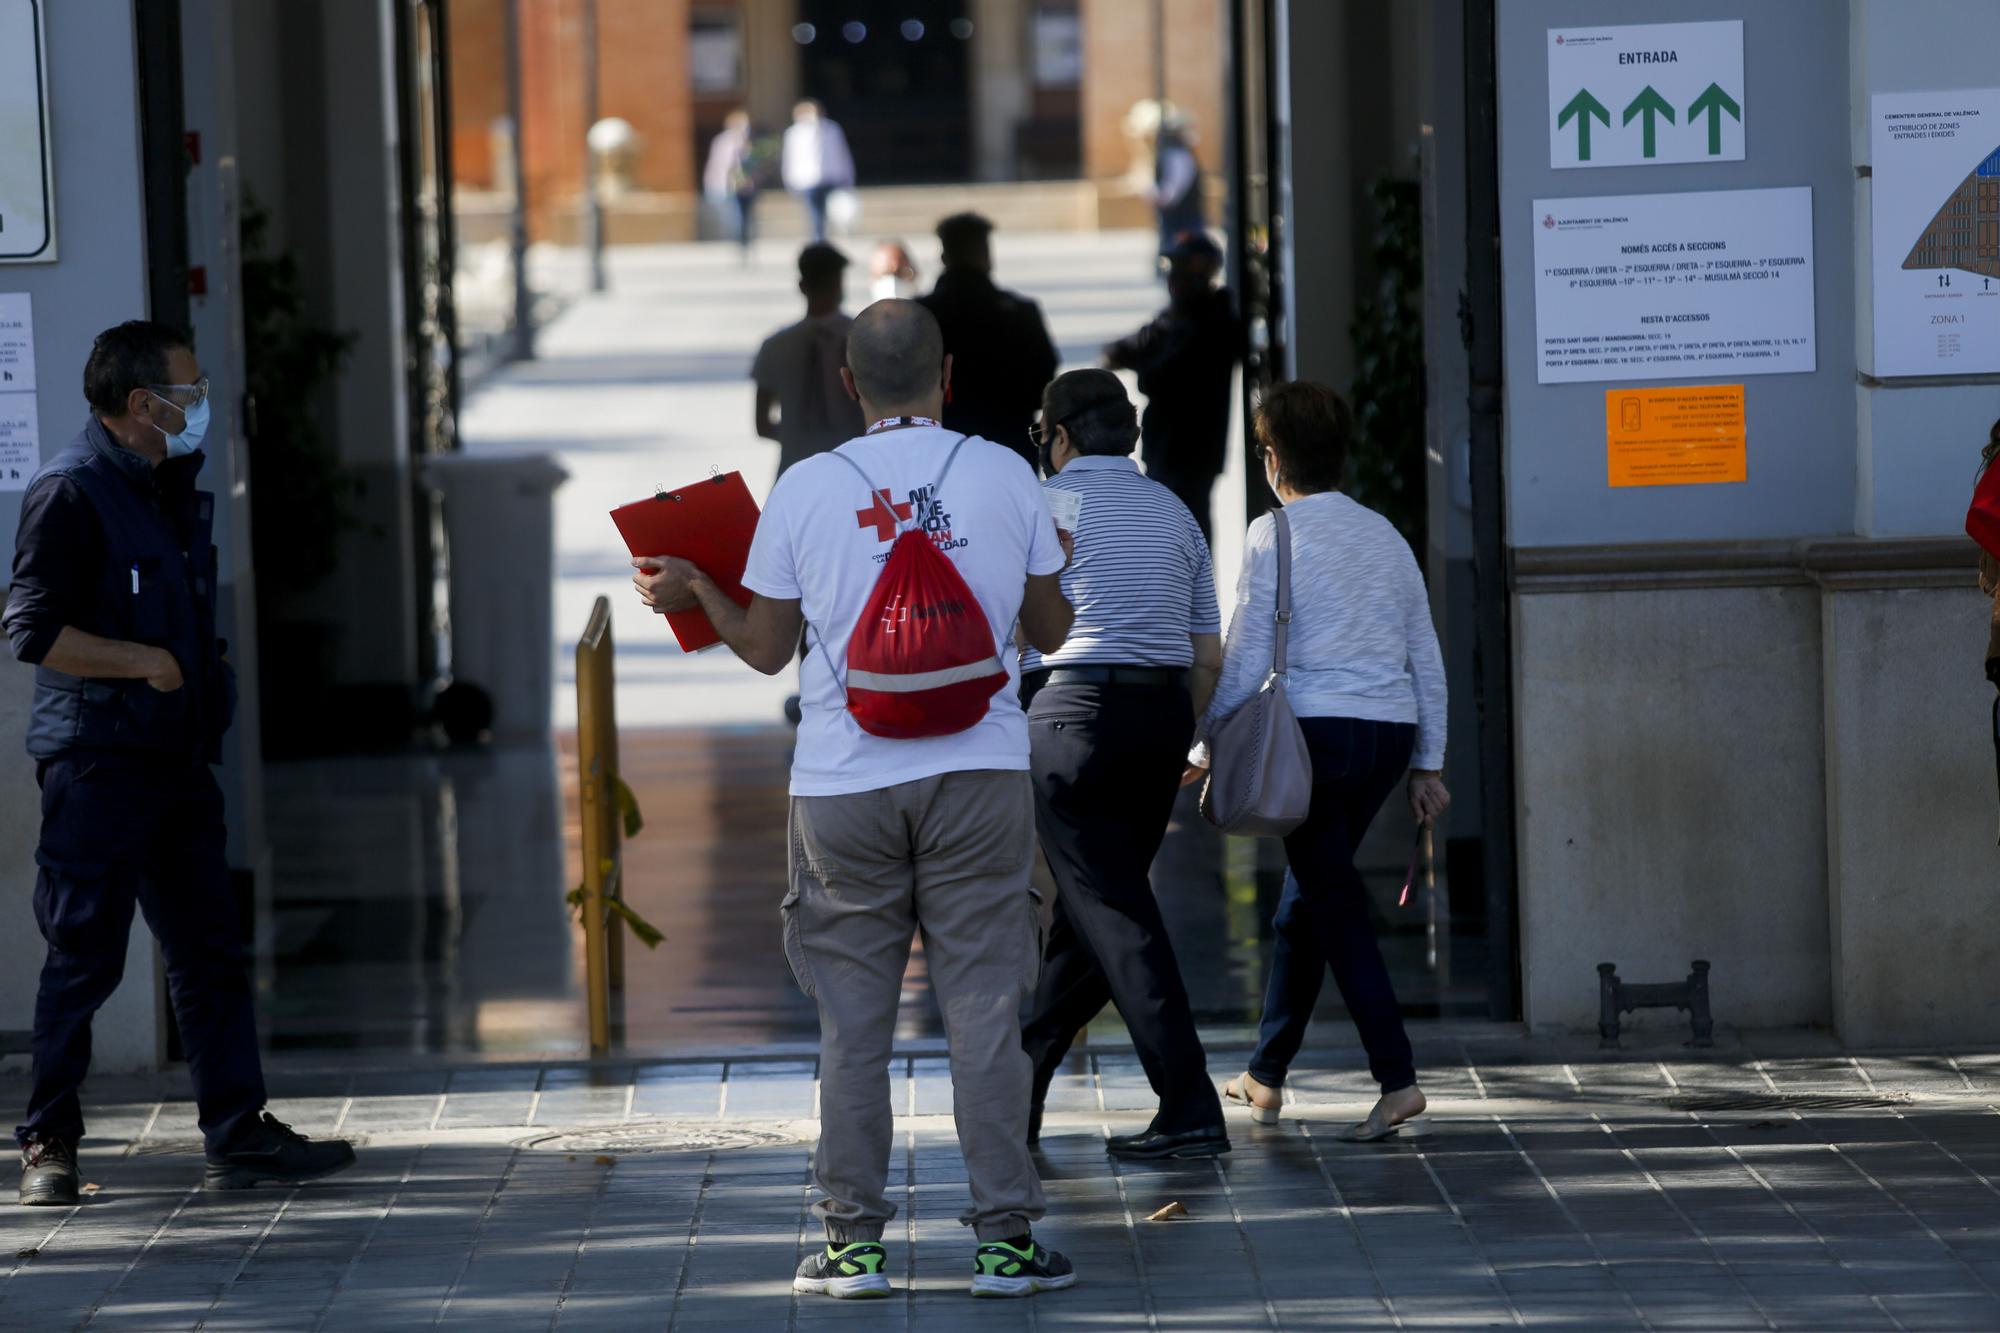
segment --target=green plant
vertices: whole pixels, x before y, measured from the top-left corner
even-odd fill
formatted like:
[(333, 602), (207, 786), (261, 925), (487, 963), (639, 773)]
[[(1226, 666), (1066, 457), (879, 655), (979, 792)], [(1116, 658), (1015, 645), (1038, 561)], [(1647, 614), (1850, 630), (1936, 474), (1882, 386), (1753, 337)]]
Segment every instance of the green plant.
[(1359, 303), (1349, 329), (1356, 354), (1356, 372), (1351, 392), (1355, 429), (1349, 464), (1349, 492), (1356, 500), (1385, 515), (1419, 551), (1424, 546), (1426, 509), (1425, 444), (1425, 380), (1422, 307), (1423, 272), (1421, 194), (1418, 182), (1384, 177), (1372, 182), (1368, 195), (1377, 215), (1369, 256), (1376, 283), (1372, 294)]
[(295, 254), (270, 252), (270, 214), (246, 192), (241, 221), (241, 243), (246, 385), (252, 410), (246, 418), (254, 508), (253, 551), (254, 567), (265, 574), (256, 584), (260, 624), (282, 623), (287, 601), (322, 584), (334, 567), (342, 534), (358, 526), (353, 503), (358, 484), (320, 428), (325, 389), (341, 371), (358, 336), (316, 323), (309, 313)]

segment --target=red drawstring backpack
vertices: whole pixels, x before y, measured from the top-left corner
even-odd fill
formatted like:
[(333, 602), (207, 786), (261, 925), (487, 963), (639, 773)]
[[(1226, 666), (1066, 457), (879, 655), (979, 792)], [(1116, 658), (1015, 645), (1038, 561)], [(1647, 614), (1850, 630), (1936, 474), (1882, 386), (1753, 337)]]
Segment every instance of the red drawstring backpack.
[(1987, 464), (1975, 486), (1975, 491), (1966, 519), (1966, 532), (1989, 554), (2000, 560), (2000, 457), (1996, 457), (1991, 463)]
[[(952, 561), (937, 548), (914, 505), (909, 521), (898, 520), (881, 491), (853, 459), (835, 450), (863, 478), (872, 501), (900, 531), (850, 636), (844, 680), (820, 639), (821, 652), (846, 692), (847, 709), (864, 732), (885, 738), (912, 739), (950, 735), (970, 729), (985, 716), (991, 697), (1008, 683), (1008, 672), (998, 653), (988, 618)], [(965, 437), (960, 437), (931, 490), (933, 507)]]

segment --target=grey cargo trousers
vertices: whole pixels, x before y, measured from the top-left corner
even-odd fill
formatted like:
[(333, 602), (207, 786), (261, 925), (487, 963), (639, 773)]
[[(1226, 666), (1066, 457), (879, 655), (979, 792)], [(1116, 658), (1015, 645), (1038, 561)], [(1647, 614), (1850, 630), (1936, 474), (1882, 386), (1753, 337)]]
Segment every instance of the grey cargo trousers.
[(947, 1027), (957, 1132), (970, 1183), (971, 1208), (960, 1217), (984, 1241), (1021, 1235), (1045, 1212), (1042, 1187), (1025, 1142), (1032, 1070), (1021, 1043), (1018, 1008), (1036, 984), (1041, 948), (1037, 905), (1028, 881), (1033, 839), (1033, 796), (1027, 772), (969, 770), (862, 793), (792, 799), (789, 888), (782, 907), (786, 955), (801, 989), (817, 1002), (821, 1023), (820, 1136), (814, 1159), (818, 1212), (833, 1242), (878, 1241), (895, 1210), (884, 1195), (893, 1133), (889, 1067), (898, 1006), (913, 933), (921, 931), (928, 973)]

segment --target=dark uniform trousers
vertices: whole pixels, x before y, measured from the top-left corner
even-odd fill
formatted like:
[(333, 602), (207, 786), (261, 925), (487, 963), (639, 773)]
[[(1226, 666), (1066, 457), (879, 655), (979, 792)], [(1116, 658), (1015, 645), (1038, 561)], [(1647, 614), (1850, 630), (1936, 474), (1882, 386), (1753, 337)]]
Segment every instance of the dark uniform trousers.
[(39, 1136), (79, 1140), (84, 1130), (78, 1093), (90, 1063), (92, 1018), (121, 981), (135, 904), (161, 944), (172, 1006), (188, 1059), (203, 1133), (212, 1154), (265, 1105), (252, 995), (226, 857), (223, 797), (207, 765), (195, 759), (129, 752), (72, 750), (38, 763), (43, 816), (34, 911), (48, 950), (37, 997), (33, 1045), (34, 1081), (26, 1122), (16, 1129), (17, 1141)]
[(1128, 1027), (1160, 1108), (1153, 1127), (1169, 1133), (1222, 1124), (1223, 1118), (1173, 949), (1150, 884), (1149, 871), (1170, 821), (1193, 730), (1192, 704), (1185, 686), (1120, 684), (1048, 684), (1032, 695), (1029, 709), (1038, 834), (1059, 890), (1038, 988), (1022, 1038), (1035, 1067), (1035, 1098), (1041, 1101), (1076, 1033), (1111, 1001)]

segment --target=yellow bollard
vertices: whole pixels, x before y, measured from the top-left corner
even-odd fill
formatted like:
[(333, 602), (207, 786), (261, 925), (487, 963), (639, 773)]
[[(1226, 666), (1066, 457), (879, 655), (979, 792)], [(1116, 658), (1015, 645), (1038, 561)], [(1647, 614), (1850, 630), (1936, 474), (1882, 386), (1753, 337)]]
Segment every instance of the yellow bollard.
[(599, 597), (576, 650), (579, 798), (584, 894), (581, 913), (585, 935), (585, 979), (591, 1056), (608, 1054), (610, 1042), (610, 989), (614, 981), (622, 986), (622, 947), (610, 922), (607, 901), (621, 896), (620, 815), (617, 796), (617, 744), (614, 700), (613, 646), (608, 598)]

